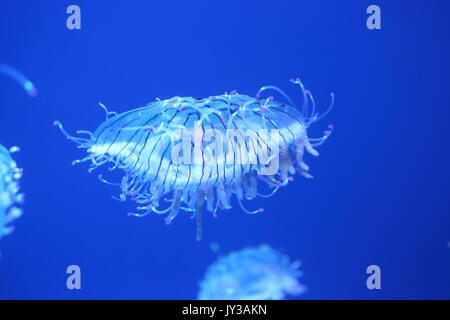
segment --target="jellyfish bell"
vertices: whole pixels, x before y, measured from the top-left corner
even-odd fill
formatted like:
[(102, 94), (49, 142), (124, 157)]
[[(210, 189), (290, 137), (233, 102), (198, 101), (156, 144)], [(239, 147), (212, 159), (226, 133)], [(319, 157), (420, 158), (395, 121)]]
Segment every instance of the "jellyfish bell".
[[(106, 120), (92, 133), (88, 131), (76, 131), (86, 137), (76, 137), (67, 133), (59, 121), (54, 122), (66, 137), (88, 152), (86, 157), (73, 163), (91, 162), (90, 171), (109, 163), (112, 170), (118, 169), (123, 170), (123, 177), (120, 182), (111, 183), (101, 176), (99, 180), (121, 187), (120, 200), (131, 199), (137, 203), (139, 213), (130, 214), (140, 218), (152, 212), (166, 215), (165, 221), (169, 225), (180, 211), (191, 213), (197, 222), (197, 240), (202, 238), (202, 214), (203, 206), (215, 216), (217, 211), (231, 209), (232, 195), (244, 212), (251, 214), (263, 212), (263, 208), (249, 210), (244, 205), (244, 200), (251, 200), (258, 196), (271, 197), (282, 187), (287, 185), (296, 172), (310, 179), (309, 168), (304, 161), (305, 151), (316, 157), (319, 153), (313, 148), (322, 144), (331, 135), (331, 127), (319, 138), (308, 138), (307, 131), (310, 125), (319, 120), (331, 110), (334, 99), (325, 113), (319, 116), (313, 97), (298, 78), (291, 81), (298, 85), (304, 99), (299, 110), (289, 97), (276, 87), (268, 86), (261, 88), (254, 97), (233, 92), (201, 99), (189, 97), (175, 97), (164, 100), (157, 99), (146, 106), (121, 113), (109, 112), (104, 105), (99, 105), (105, 110)], [(275, 89), (288, 102), (280, 102), (271, 97), (262, 97), (262, 92)], [(263, 182), (269, 190), (268, 194), (258, 191), (258, 182)]]

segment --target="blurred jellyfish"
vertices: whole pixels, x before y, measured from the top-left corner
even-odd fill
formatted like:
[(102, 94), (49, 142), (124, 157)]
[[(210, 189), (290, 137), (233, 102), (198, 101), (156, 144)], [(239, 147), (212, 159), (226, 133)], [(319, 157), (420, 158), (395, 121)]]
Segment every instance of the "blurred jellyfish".
[(23, 202), (23, 194), (19, 193), (19, 188), (18, 181), (23, 173), (17, 166), (10, 153), (18, 151), (18, 147), (14, 147), (8, 150), (0, 144), (0, 240), (3, 236), (7, 235), (13, 231), (13, 228), (10, 223), (21, 216), (22, 211), (18, 206)]
[(4, 64), (0, 64), (0, 73), (3, 73), (9, 76), (15, 80), (26, 90), (29, 95), (29, 96), (34, 97), (36, 96), (38, 92), (36, 88), (32, 82), (19, 71), (12, 67)]
[(220, 258), (208, 268), (198, 296), (198, 300), (279, 300), (284, 298), (286, 294), (296, 295), (304, 292), (305, 288), (297, 281), (301, 274), (299, 270), (300, 262), (296, 261), (292, 262), (288, 257), (266, 245), (261, 245), (258, 247), (252, 247), (231, 253)]
[[(317, 157), (319, 153), (313, 148), (325, 142), (334, 128), (330, 125), (321, 138), (309, 138), (306, 129), (326, 115), (333, 106), (335, 97), (331, 95), (331, 104), (321, 116), (317, 111), (314, 98), (299, 79), (292, 79), (293, 83), (299, 86), (303, 98), (301, 109), (297, 108), (292, 100), (278, 88), (273, 86), (262, 87), (255, 97), (235, 92), (203, 98), (178, 97), (162, 100), (158, 99), (144, 107), (138, 108), (119, 114), (109, 111), (101, 104), (106, 113), (106, 120), (93, 132), (83, 130), (77, 132), (87, 137), (75, 137), (67, 133), (59, 121), (54, 122), (66, 137), (88, 153), (86, 157), (73, 163), (91, 162), (91, 171), (103, 165), (111, 164), (111, 170), (124, 170), (121, 182), (110, 183), (99, 175), (100, 180), (121, 188), (120, 201), (130, 199), (136, 202), (139, 213), (129, 213), (134, 216), (142, 217), (151, 213), (167, 214), (165, 221), (169, 225), (180, 212), (186, 212), (197, 221), (197, 241), (202, 238), (202, 214), (204, 208), (214, 216), (218, 210), (228, 210), (232, 208), (233, 196), (243, 212), (250, 214), (263, 213), (263, 208), (249, 210), (243, 203), (258, 196), (267, 198), (272, 196), (282, 187), (287, 186), (297, 172), (308, 178), (313, 178), (308, 172), (309, 168), (304, 161), (305, 151)], [(268, 90), (276, 90), (289, 102), (276, 101), (273, 97), (262, 97), (262, 93)], [(267, 192), (258, 191), (258, 180), (268, 188)]]
[[(14, 230), (10, 223), (22, 215), (22, 211), (19, 207), (22, 203), (24, 198), (23, 194), (19, 193), (19, 186), (18, 182), (22, 175), (22, 170), (18, 168), (15, 162), (11, 157), (11, 153), (19, 151), (19, 147), (13, 147), (8, 150), (0, 144), (0, 239)], [(15, 80), (24, 88), (31, 97), (35, 97), (37, 94), (37, 90), (33, 83), (19, 71), (12, 67), (4, 64), (0, 64), (0, 73), (3, 73)]]

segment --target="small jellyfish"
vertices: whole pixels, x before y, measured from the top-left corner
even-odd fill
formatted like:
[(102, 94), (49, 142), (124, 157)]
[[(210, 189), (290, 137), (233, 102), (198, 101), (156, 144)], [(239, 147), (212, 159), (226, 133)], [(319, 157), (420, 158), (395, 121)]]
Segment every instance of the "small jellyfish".
[(12, 67), (8, 65), (2, 64), (0, 64), (0, 73), (3, 73), (9, 76), (18, 82), (29, 95), (31, 97), (35, 97), (38, 93), (37, 89), (31, 81), (24, 75), (19, 71)]
[(301, 274), (299, 270), (300, 262), (296, 261), (292, 262), (287, 256), (273, 249), (267, 245), (261, 245), (258, 247), (252, 247), (231, 253), (220, 258), (208, 268), (198, 296), (198, 300), (280, 300), (284, 298), (286, 294), (295, 295), (302, 293), (306, 289), (297, 281)]
[(17, 151), (18, 147), (14, 147), (8, 150), (0, 144), (0, 240), (3, 236), (7, 235), (13, 231), (13, 227), (11, 226), (11, 222), (20, 217), (23, 211), (18, 206), (23, 202), (23, 194), (19, 193), (19, 189), (18, 180), (21, 178), (22, 170), (18, 168), (10, 153)]
[[(11, 157), (11, 153), (19, 151), (19, 147), (13, 147), (8, 150), (0, 144), (0, 239), (14, 230), (10, 223), (22, 215), (22, 209), (19, 208), (23, 201), (24, 195), (19, 192), (19, 186), (18, 182), (22, 175), (22, 170), (18, 168), (15, 162)], [(19, 71), (12, 67), (4, 64), (0, 64), (0, 73), (3, 73), (10, 77), (19, 83), (29, 95), (31, 97), (35, 97), (38, 92), (33, 83), (24, 75)]]

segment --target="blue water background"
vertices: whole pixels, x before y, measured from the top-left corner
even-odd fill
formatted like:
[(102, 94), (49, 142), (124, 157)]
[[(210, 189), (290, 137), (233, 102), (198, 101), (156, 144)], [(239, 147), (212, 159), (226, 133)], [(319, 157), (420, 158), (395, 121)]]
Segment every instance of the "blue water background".
[[(40, 93), (33, 100), (12, 80), (2, 75), (0, 79), (0, 142), (6, 146), (19, 145), (22, 151), (14, 157), (24, 170), (22, 187), (26, 194), (25, 215), (15, 223), (16, 232), (0, 241), (0, 299), (196, 299), (199, 282), (216, 255), (209, 249), (210, 242), (218, 242), (224, 253), (248, 246), (266, 243), (303, 262), (303, 282), (309, 289), (300, 299), (391, 299), (450, 298), (450, 168), (449, 139), (450, 3), (446, 1), (321, 1), (313, 0), (279, 1), (47, 1), (1, 0), (0, 5), (0, 62), (16, 67), (33, 80)], [(306, 156), (315, 180), (299, 178), (270, 199), (256, 199), (246, 204), (251, 208), (265, 207), (265, 213), (251, 216), (243, 213), (238, 207), (219, 214), (218, 219), (205, 214), (203, 243), (195, 242), (195, 222), (183, 213), (167, 228), (161, 216), (152, 215), (139, 219), (125, 215), (135, 206), (110, 199), (119, 193), (116, 188), (100, 183), (94, 174), (88, 174), (86, 165), (71, 166), (71, 161), (85, 156), (51, 124), (60, 119), (71, 133), (78, 129), (94, 130), (105, 118), (97, 103), (102, 102), (112, 110), (120, 112), (142, 106), (158, 97), (186, 96), (203, 97), (233, 90), (252, 95), (263, 85), (272, 84), (281, 87), (296, 101), (300, 101), (299, 90), (287, 80), (299, 76), (311, 90), (321, 111), (328, 105), (330, 91), (336, 94), (336, 106), (326, 118), (311, 127), (310, 136), (319, 136), (330, 122), (337, 128), (328, 142), (319, 149), (321, 157)], [(366, 28), (366, 8), (373, 3), (382, 8), (382, 30), (372, 32)], [(80, 5), (82, 15), (82, 30), (66, 29), (66, 7), (71, 4)], [(366, 289), (366, 267), (373, 264), (380, 265), (382, 273), (382, 290)], [(66, 289), (67, 265), (78, 264), (82, 271), (82, 291)]]

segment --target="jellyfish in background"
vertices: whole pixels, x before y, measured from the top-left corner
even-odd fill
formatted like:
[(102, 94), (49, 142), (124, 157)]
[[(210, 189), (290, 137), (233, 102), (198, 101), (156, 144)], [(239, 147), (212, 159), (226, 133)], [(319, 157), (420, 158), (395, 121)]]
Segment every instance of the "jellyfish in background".
[[(76, 132), (88, 137), (75, 137), (68, 134), (58, 120), (54, 122), (67, 137), (81, 148), (87, 149), (88, 156), (73, 163), (92, 161), (91, 170), (108, 163), (112, 164), (111, 170), (122, 169), (125, 174), (120, 182), (112, 183), (99, 176), (101, 181), (121, 187), (120, 200), (124, 201), (128, 198), (136, 202), (141, 213), (130, 214), (140, 217), (152, 212), (159, 214), (167, 214), (165, 221), (169, 225), (181, 210), (190, 213), (197, 222), (197, 240), (202, 238), (202, 210), (203, 206), (216, 217), (216, 211), (231, 209), (231, 200), (233, 193), (241, 209), (248, 214), (263, 212), (263, 208), (247, 210), (242, 202), (259, 197), (271, 197), (282, 187), (286, 186), (296, 172), (310, 179), (309, 168), (304, 161), (304, 150), (315, 156), (319, 155), (314, 147), (322, 144), (331, 135), (331, 125), (321, 138), (313, 139), (308, 137), (307, 130), (310, 125), (324, 117), (332, 108), (334, 96), (328, 109), (319, 117), (313, 97), (299, 79), (291, 81), (300, 87), (303, 99), (301, 109), (297, 109), (291, 99), (277, 87), (267, 86), (260, 89), (254, 97), (233, 92), (202, 99), (187, 97), (179, 97), (151, 102), (147, 106), (119, 114), (109, 111), (102, 105), (106, 113), (106, 121), (93, 133), (84, 130)], [(261, 97), (262, 92), (273, 89), (288, 102), (280, 102), (271, 97)], [(263, 181), (267, 190), (265, 194), (257, 189), (258, 181)]]
[(36, 96), (38, 92), (36, 88), (33, 83), (20, 72), (14, 68), (10, 66), (4, 64), (0, 64), (0, 72), (5, 74), (9, 76), (18, 82), (24, 89), (28, 93), (30, 97), (34, 97)]
[[(22, 175), (22, 170), (18, 168), (15, 162), (11, 157), (11, 153), (19, 151), (19, 147), (13, 147), (8, 150), (0, 144), (0, 239), (14, 230), (10, 223), (22, 215), (22, 209), (18, 208), (22, 204), (24, 197), (23, 193), (19, 193), (19, 186), (18, 182)], [(37, 90), (33, 83), (20, 72), (14, 68), (4, 64), (0, 64), (0, 73), (3, 73), (9, 76), (15, 80), (26, 90), (30, 97), (35, 97), (37, 94)]]
[(284, 298), (287, 294), (292, 295), (297, 295), (304, 292), (305, 288), (297, 281), (301, 274), (299, 270), (300, 262), (291, 262), (288, 257), (266, 245), (248, 248), (232, 253), (220, 258), (208, 268), (204, 279), (200, 286), (201, 288), (198, 297), (199, 300), (279, 300)]
[(0, 144), (0, 240), (3, 236), (7, 235), (13, 231), (13, 228), (10, 223), (22, 215), (22, 211), (18, 206), (23, 202), (23, 194), (19, 193), (19, 187), (18, 182), (22, 174), (22, 170), (18, 168), (10, 153), (18, 151), (18, 147), (14, 147), (8, 150)]

